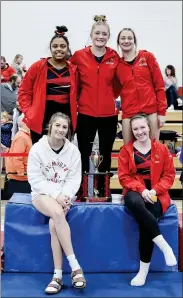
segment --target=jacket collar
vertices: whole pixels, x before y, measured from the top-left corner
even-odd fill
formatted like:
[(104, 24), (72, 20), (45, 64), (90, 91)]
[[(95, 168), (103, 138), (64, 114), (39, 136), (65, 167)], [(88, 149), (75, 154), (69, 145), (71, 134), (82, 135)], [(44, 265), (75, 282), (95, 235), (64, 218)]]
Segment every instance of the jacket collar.
[[(76, 71), (77, 67), (78, 66), (71, 63), (71, 62), (66, 60), (66, 65), (68, 66), (69, 70), (71, 70), (74, 74)], [(40, 58), (42, 61), (42, 67), (43, 67), (47, 64), (48, 60), (49, 59), (52, 57), (48, 57), (46, 58)]]
[[(145, 52), (148, 52), (145, 50), (139, 50), (137, 55), (136, 58), (136, 62), (142, 57)], [(125, 58), (123, 57), (120, 58), (120, 62), (121, 62), (127, 65), (131, 65), (123, 59)]]
[[(115, 56), (116, 52), (112, 49), (108, 47), (104, 47), (106, 48), (105, 59), (106, 60)], [(91, 50), (91, 46), (89, 46), (85, 48), (84, 51), (89, 54), (89, 55), (94, 56)]]

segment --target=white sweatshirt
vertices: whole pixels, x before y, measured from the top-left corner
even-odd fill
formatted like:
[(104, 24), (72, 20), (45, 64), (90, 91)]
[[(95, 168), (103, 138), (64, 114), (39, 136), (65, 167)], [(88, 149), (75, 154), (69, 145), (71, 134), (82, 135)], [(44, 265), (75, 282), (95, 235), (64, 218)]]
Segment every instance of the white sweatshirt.
[(65, 143), (63, 148), (59, 154), (55, 153), (51, 148), (48, 142), (47, 136), (43, 136), (38, 142), (33, 145), (29, 153), (28, 160), (27, 172), (28, 176), (28, 180), (31, 186), (32, 194), (31, 192), (32, 198), (39, 194), (44, 194), (52, 197), (56, 199), (59, 194), (62, 194), (72, 199), (74, 197), (80, 186), (81, 180), (81, 156), (78, 148), (67, 139), (65, 139)]

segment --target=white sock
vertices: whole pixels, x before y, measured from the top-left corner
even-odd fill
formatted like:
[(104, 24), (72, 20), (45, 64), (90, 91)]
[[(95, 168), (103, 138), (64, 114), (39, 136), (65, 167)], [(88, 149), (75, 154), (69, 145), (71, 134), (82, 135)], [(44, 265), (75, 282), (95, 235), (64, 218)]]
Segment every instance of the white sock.
[[(67, 256), (67, 258), (69, 262), (70, 268), (71, 266), (72, 271), (74, 271), (81, 268), (77, 260), (78, 259), (76, 259), (74, 254)], [(82, 282), (78, 282), (77, 281), (76, 286), (78, 286), (78, 287), (83, 285), (83, 284)], [(80, 278), (78, 277), (82, 277), (82, 276), (81, 274), (78, 274), (74, 277)]]
[(143, 286), (145, 283), (146, 279), (149, 269), (150, 263), (145, 263), (141, 261), (140, 262), (140, 267), (139, 271), (135, 277), (131, 280), (131, 285), (134, 286)]
[(152, 240), (160, 249), (163, 253), (165, 258), (165, 261), (168, 266), (175, 266), (177, 263), (175, 256), (172, 249), (163, 237), (162, 235), (158, 235), (158, 236), (152, 239)]
[(56, 278), (62, 279), (62, 270), (58, 269), (56, 269), (55, 268), (53, 277)]
[[(55, 269), (54, 271), (53, 278), (57, 278), (62, 279), (62, 270), (59, 269)], [(47, 290), (49, 290), (49, 292), (55, 293), (56, 291), (56, 289), (52, 287), (47, 287)], [(57, 282), (55, 281), (51, 281), (52, 284), (55, 285), (53, 284), (57, 285)]]

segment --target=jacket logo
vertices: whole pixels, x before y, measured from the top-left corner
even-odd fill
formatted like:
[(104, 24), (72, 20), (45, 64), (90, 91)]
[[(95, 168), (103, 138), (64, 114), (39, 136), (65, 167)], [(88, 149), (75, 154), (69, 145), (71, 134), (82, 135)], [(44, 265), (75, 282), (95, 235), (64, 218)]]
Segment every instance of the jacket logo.
[(106, 64), (110, 64), (113, 65), (114, 63), (114, 59), (112, 58), (110, 58), (109, 61), (106, 61)]
[(146, 58), (140, 58), (139, 61), (139, 66), (147, 66)]

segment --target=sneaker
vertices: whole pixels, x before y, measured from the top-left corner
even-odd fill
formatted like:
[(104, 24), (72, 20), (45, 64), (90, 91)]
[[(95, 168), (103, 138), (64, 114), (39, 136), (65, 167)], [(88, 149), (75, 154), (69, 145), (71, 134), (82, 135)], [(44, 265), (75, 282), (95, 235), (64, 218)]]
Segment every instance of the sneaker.
[(167, 110), (168, 111), (174, 111), (174, 106), (172, 105), (168, 107)]
[(182, 106), (183, 104), (183, 100), (181, 98), (177, 98), (178, 106)]

